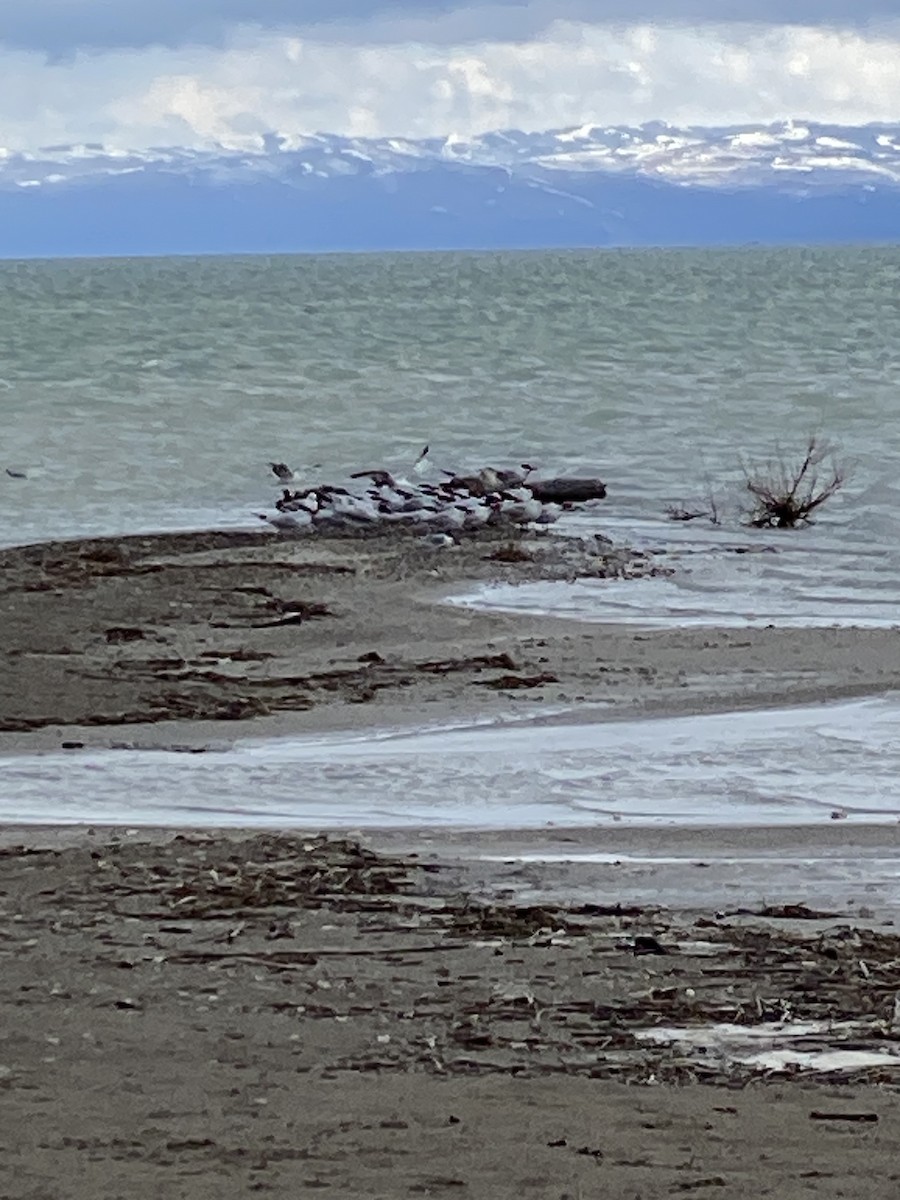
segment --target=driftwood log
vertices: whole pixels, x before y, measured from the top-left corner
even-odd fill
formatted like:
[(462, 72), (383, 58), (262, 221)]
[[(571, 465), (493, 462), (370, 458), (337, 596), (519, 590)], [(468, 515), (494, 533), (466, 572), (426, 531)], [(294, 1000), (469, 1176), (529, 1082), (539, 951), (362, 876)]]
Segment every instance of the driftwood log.
[(607, 493), (605, 484), (597, 478), (555, 478), (533, 482), (529, 481), (527, 485), (536, 499), (544, 503), (557, 503), (582, 502), (594, 499), (604, 499)]

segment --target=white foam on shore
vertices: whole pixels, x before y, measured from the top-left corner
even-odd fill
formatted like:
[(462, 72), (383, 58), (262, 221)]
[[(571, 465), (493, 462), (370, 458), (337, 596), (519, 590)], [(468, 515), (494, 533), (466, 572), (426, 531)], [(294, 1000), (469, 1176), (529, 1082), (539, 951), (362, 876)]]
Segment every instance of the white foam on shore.
[(795, 586), (786, 588), (775, 578), (755, 588), (735, 580), (729, 585), (722, 570), (716, 582), (703, 586), (685, 575), (624, 579), (581, 579), (570, 582), (548, 581), (520, 584), (490, 584), (449, 600), (451, 604), (483, 610), (563, 617), (589, 622), (657, 628), (696, 627), (735, 628), (770, 626), (786, 628), (891, 628), (900, 625), (900, 616), (894, 598), (880, 589), (869, 591), (859, 587), (847, 593), (830, 594), (819, 585), (804, 597)]
[(866, 1027), (856, 1022), (799, 1022), (767, 1022), (756, 1025), (740, 1025), (725, 1023), (692, 1027), (662, 1026), (636, 1031), (637, 1040), (676, 1046), (697, 1057), (718, 1059), (750, 1066), (764, 1071), (800, 1069), (822, 1072), (847, 1073), (868, 1068), (878, 1068), (900, 1072), (900, 1053), (892, 1046), (877, 1050), (841, 1049), (841, 1039), (858, 1037)]
[(835, 818), (896, 824), (900, 817), (900, 740), (897, 736), (900, 698), (893, 696), (824, 706), (626, 721), (522, 722), (440, 730), (394, 730), (376, 738), (330, 735), (244, 741), (203, 755), (163, 750), (90, 750), (11, 756), (1, 760), (0, 822), (103, 823), (330, 828), (423, 827), (511, 829), (597, 825), (765, 825), (819, 823)]
[[(865, 528), (818, 527), (797, 531), (756, 531), (735, 526), (710, 528), (635, 519), (624, 521), (611, 516), (604, 526), (620, 543), (645, 554), (644, 566), (660, 573), (636, 578), (582, 578), (574, 580), (479, 585), (448, 600), (452, 604), (484, 610), (564, 617), (588, 622), (637, 625), (650, 628), (778, 626), (789, 628), (816, 627), (893, 627), (900, 624), (896, 601), (896, 563), (881, 541)], [(585, 518), (570, 518), (566, 531), (591, 535)]]
[[(780, 855), (760, 855), (749, 852), (736, 856), (723, 855), (719, 850), (712, 853), (696, 851), (683, 855), (639, 854), (573, 850), (568, 851), (544, 850), (499, 854), (479, 854), (479, 859), (486, 862), (536, 864), (571, 864), (625, 866), (648, 866), (656, 870), (663, 866), (680, 866), (712, 858), (718, 867), (740, 867), (775, 868), (782, 872), (792, 867), (808, 865), (808, 857), (791, 857)], [(900, 865), (896, 857), (879, 857), (867, 856), (865, 860), (866, 873), (870, 875), (873, 870), (887, 870), (900, 877)]]

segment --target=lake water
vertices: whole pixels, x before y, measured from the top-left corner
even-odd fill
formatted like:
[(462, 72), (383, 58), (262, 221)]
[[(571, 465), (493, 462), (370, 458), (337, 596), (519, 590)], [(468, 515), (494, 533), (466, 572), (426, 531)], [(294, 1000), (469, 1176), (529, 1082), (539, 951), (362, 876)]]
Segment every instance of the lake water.
[(120, 824), (271, 826), (313, 828), (530, 828), (596, 825), (804, 825), (840, 820), (896, 825), (900, 819), (900, 748), (895, 697), (823, 706), (673, 718), (603, 721), (601, 713), (572, 713), (547, 720), (385, 732), (373, 735), (248, 739), (199, 754), (167, 749), (103, 749), (11, 756), (1, 759), (0, 823), (93, 821)]
[[(709, 595), (740, 595), (743, 564), (706, 551), (737, 537), (783, 552), (753, 566), (795, 613), (851, 599), (850, 619), (894, 599), (900, 572), (900, 248), (743, 249), (68, 261), (0, 263), (0, 402), (5, 420), (0, 466), (26, 472), (26, 481), (0, 473), (0, 544), (93, 533), (257, 524), (253, 513), (275, 496), (267, 461), (282, 458), (315, 478), (338, 479), (352, 469), (380, 465), (403, 470), (427, 441), (437, 463), (458, 466), (535, 461), (548, 471), (596, 471), (609, 483), (609, 501), (588, 519), (574, 522), (643, 544), (681, 542), (685, 553), (677, 581), (706, 593), (697, 606), (722, 617), (723, 604)], [(838, 441), (853, 478), (814, 530), (792, 538), (742, 532), (734, 520), (742, 495), (739, 460), (800, 448), (812, 430)], [(675, 526), (664, 518), (665, 505), (703, 495), (708, 486), (718, 495), (726, 529)], [(597, 609), (597, 588), (579, 594), (579, 610)]]
[[(739, 249), (0, 263), (0, 403), (4, 418), (0, 480), (0, 545), (84, 534), (258, 524), (254, 514), (277, 493), (266, 463), (281, 458), (317, 479), (337, 480), (358, 467), (408, 468), (427, 441), (438, 464), (455, 467), (535, 461), (547, 472), (597, 472), (609, 483), (606, 503), (565, 523), (570, 532), (603, 530), (624, 543), (664, 550), (674, 575), (636, 583), (604, 582), (484, 591), (461, 600), (597, 619), (647, 623), (895, 624), (900, 569), (900, 248)], [(832, 712), (765, 720), (746, 714), (700, 719), (687, 726), (630, 724), (625, 743), (609, 742), (600, 725), (544, 734), (525, 773), (489, 739), (513, 739), (510, 732), (474, 733), (454, 766), (451, 735), (414, 733), (406, 743), (274, 746), (210, 755), (45, 756), (2, 763), (9, 819), (210, 820), (344, 823), (420, 819), (532, 823), (553, 820), (711, 821), (825, 819), (835, 806), (879, 820), (895, 820), (894, 701)], [(787, 534), (748, 531), (737, 520), (742, 494), (740, 461), (801, 449), (812, 430), (836, 440), (851, 480), (813, 529)], [(714, 492), (724, 518), (721, 527), (667, 521), (665, 506), (702, 496)], [(649, 776), (635, 766), (665, 730)], [(143, 812), (122, 807), (140, 782)], [(261, 798), (251, 814), (238, 801), (251, 790)], [(876, 731), (841, 740), (836, 728)], [(474, 808), (465, 798), (477, 791), (491, 800)], [(74, 804), (76, 795), (91, 796), (90, 813)], [(194, 798), (178, 809), (185, 780)]]

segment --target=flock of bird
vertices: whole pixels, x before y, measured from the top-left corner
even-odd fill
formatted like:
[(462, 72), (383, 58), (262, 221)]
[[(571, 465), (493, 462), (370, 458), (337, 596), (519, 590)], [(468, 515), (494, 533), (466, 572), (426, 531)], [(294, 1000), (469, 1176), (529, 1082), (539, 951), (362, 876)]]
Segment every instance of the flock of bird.
[(487, 467), (468, 475), (440, 470), (441, 478), (431, 482), (423, 478), (432, 472), (427, 446), (412, 466), (416, 481), (396, 477), (382, 469), (360, 471), (349, 476), (356, 488), (330, 485), (298, 486), (298, 476), (285, 462), (270, 462), (269, 466), (283, 488), (272, 514), (257, 513), (258, 517), (280, 531), (361, 532), (375, 528), (400, 527), (423, 535), (436, 545), (451, 545), (462, 534), (491, 526), (551, 525), (569, 505), (540, 499), (528, 482), (536, 468), (524, 463), (518, 471)]
[[(304, 485), (302, 472), (296, 472), (283, 462), (268, 463), (282, 490), (272, 513), (257, 513), (256, 517), (282, 532), (358, 533), (395, 527), (417, 534), (436, 547), (454, 545), (462, 535), (490, 527), (550, 526), (563, 512), (579, 504), (605, 498), (607, 488), (596, 478), (534, 479), (536, 468), (525, 462), (516, 469), (486, 467), (469, 474), (433, 468), (427, 445), (412, 465), (411, 478), (396, 477), (384, 469), (363, 470), (350, 474), (347, 487), (329, 484)], [(30, 478), (27, 472), (7, 466), (6, 476), (20, 480)]]

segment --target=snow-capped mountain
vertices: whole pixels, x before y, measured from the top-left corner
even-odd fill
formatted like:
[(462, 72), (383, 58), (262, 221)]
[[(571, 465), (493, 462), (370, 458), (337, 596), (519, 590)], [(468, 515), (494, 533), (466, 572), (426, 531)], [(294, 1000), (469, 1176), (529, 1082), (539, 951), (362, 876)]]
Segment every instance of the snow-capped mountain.
[(166, 148), (131, 153), (95, 145), (49, 147), (31, 154), (0, 150), (0, 251), (1, 255), (274, 251), (407, 248), (691, 244), (897, 240), (900, 236), (900, 123), (851, 128), (788, 121), (777, 125), (718, 128), (676, 128), (659, 122), (637, 128), (591, 125), (541, 133), (497, 132), (470, 139), (380, 139), (272, 134), (245, 148), (202, 150)]

